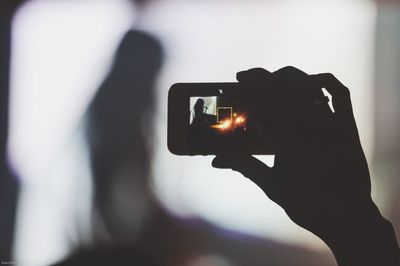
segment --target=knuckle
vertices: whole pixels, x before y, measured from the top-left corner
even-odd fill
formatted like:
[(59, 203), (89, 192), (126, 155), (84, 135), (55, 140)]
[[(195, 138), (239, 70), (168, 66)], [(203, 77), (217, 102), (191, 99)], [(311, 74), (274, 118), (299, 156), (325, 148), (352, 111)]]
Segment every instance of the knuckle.
[(325, 78), (329, 84), (333, 84), (337, 83), (338, 80), (337, 79), (332, 73), (328, 72), (329, 73), (324, 73), (322, 74)]
[(350, 97), (350, 92), (349, 88), (345, 87), (347, 86), (342, 86), (343, 88), (342, 87), (343, 92), (346, 96)]
[(295, 67), (291, 66), (287, 66), (280, 69), (275, 72), (274, 73), (282, 77), (294, 78), (298, 79), (302, 79), (308, 75), (304, 72)]
[(290, 73), (294, 73), (301, 72), (301, 71), (293, 66), (288, 66), (281, 68), (279, 71)]

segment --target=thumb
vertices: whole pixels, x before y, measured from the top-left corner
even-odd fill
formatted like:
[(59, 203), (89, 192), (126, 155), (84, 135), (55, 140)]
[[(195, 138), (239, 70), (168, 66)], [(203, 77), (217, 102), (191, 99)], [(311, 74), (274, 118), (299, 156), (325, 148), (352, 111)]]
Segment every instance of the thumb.
[(274, 191), (276, 188), (276, 180), (273, 175), (273, 169), (254, 157), (250, 155), (219, 155), (214, 158), (212, 162), (212, 166), (216, 168), (229, 169), (239, 172), (259, 186), (267, 195)]

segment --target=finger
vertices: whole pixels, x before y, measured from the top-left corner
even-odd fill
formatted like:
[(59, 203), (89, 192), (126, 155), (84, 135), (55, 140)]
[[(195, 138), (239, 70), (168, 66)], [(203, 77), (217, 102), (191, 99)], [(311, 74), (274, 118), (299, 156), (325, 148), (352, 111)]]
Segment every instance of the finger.
[(336, 124), (344, 138), (353, 142), (354, 144), (354, 141), (359, 142), (359, 136), (354, 116), (351, 102), (350, 93), (349, 89), (340, 82), (333, 74), (329, 73), (323, 73), (321, 74), (312, 75), (313, 82), (321, 88), (325, 88), (332, 96), (332, 104), (335, 111), (334, 116)]
[(239, 87), (247, 92), (241, 95), (243, 102), (251, 103), (251, 107), (257, 115), (262, 121), (264, 114), (269, 112), (265, 110), (265, 105), (270, 106), (269, 109), (271, 109), (272, 104), (265, 104), (275, 98), (271, 96), (272, 92), (271, 88), (275, 87), (270, 85), (271, 81), (272, 73), (262, 68), (253, 68), (248, 70), (239, 72), (237, 73), (236, 77), (239, 82)]
[(273, 192), (276, 188), (275, 179), (273, 175), (273, 169), (269, 167), (259, 160), (250, 155), (221, 155), (215, 157), (212, 162), (212, 166), (216, 168), (231, 169), (239, 172), (259, 186), (267, 195), (273, 194)]
[(317, 85), (321, 88), (325, 88), (332, 96), (332, 104), (336, 114), (339, 116), (353, 116), (352, 106), (351, 104), (350, 93), (349, 89), (340, 82), (333, 74), (329, 73), (323, 73), (321, 74), (311, 75), (311, 77), (315, 83)]
[(312, 83), (312, 80), (310, 79), (310, 75), (292, 66), (287, 66), (276, 71), (272, 74), (274, 78), (275, 83), (277, 87), (284, 88), (283, 93), (286, 95), (286, 99), (291, 99), (295, 101), (299, 104), (313, 104), (315, 100), (317, 104), (322, 104), (324, 100), (324, 96), (321, 90), (321, 88), (317, 89), (316, 85)]
[(315, 100), (321, 99), (322, 92), (323, 91), (319, 90), (319, 95), (317, 90), (313, 89), (310, 83), (310, 76), (306, 73), (292, 66), (287, 66), (272, 73), (272, 88), (276, 93), (276, 95), (281, 97), (283, 101), (287, 103), (286, 106), (293, 107), (295, 110), (299, 106), (311, 104)]
[(299, 79), (305, 80), (308, 76), (308, 74), (295, 67), (291, 66), (286, 66), (272, 73), (276, 76), (282, 76), (280, 77), (286, 78), (290, 80), (295, 80), (297, 81)]
[(236, 75), (237, 80), (242, 83), (258, 83), (262, 81), (268, 80), (271, 76), (271, 72), (268, 71), (262, 68), (253, 68), (248, 70), (239, 72)]

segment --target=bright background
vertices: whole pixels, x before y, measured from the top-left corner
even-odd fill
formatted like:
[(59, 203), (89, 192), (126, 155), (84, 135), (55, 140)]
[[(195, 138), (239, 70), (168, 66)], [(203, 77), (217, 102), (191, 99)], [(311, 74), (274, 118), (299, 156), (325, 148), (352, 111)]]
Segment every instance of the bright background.
[[(272, 72), (290, 64), (308, 73), (332, 72), (351, 90), (355, 114), (365, 152), (369, 161), (373, 161), (375, 137), (374, 123), (375, 47), (376, 28), (378, 7), (374, 1), (358, 0), (312, 1), (308, 0), (268, 1), (177, 1), (171, 0), (155, 1), (140, 12), (126, 0), (32, 0), (20, 8), (13, 22), (13, 42), (11, 88), (11, 124), (8, 150), (10, 162), (22, 181), (16, 233), (15, 257), (20, 265), (45, 265), (63, 258), (71, 251), (71, 242), (90, 241), (89, 227), (91, 222), (92, 184), (87, 152), (82, 133), (82, 117), (91, 99), (107, 73), (115, 51), (124, 33), (132, 27), (150, 32), (160, 40), (164, 48), (166, 56), (157, 84), (157, 106), (154, 119), (155, 132), (151, 137), (155, 154), (153, 165), (153, 190), (163, 206), (174, 215), (185, 218), (202, 218), (220, 227), (254, 236), (302, 246), (325, 253), (328, 248), (316, 237), (292, 223), (281, 208), (266, 198), (259, 188), (233, 171), (218, 170), (211, 167), (212, 157), (177, 157), (168, 152), (166, 143), (167, 113), (167, 93), (170, 86), (177, 82), (235, 82), (235, 72), (255, 67), (264, 67)], [(373, 191), (378, 203), (387, 211), (389, 199), (379, 191)], [(274, 157), (266, 156), (261, 159), (272, 166)], [(385, 186), (377, 184), (377, 188), (384, 192)]]

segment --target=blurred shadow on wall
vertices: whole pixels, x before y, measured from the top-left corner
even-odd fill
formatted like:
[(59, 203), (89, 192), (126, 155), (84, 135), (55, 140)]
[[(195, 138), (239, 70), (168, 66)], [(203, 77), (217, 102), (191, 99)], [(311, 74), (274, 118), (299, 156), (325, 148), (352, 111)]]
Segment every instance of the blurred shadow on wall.
[(151, 157), (148, 142), (151, 131), (150, 120), (154, 102), (154, 83), (162, 61), (162, 50), (159, 42), (149, 35), (140, 31), (131, 30), (124, 37), (117, 51), (113, 67), (109, 75), (100, 88), (88, 110), (88, 140), (91, 157), (91, 163), (95, 186), (95, 200), (97, 215), (103, 223), (97, 225), (103, 228), (100, 233), (107, 238), (121, 242), (130, 241), (138, 232), (148, 209), (149, 197), (147, 186)]

